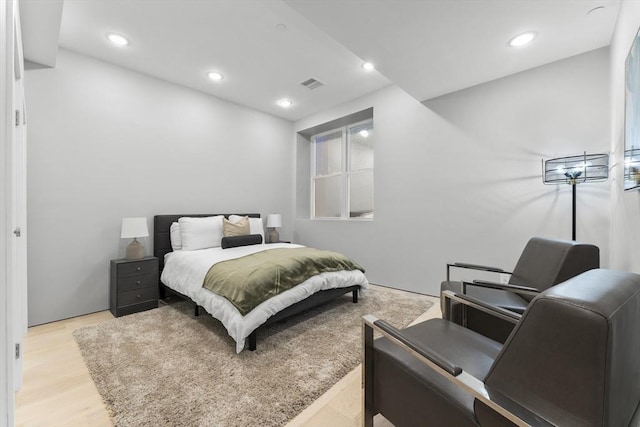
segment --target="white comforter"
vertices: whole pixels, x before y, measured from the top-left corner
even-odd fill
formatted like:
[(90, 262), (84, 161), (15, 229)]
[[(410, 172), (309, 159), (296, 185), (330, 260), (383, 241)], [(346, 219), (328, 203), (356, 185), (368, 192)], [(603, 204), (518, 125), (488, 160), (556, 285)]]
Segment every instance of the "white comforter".
[(244, 316), (225, 298), (218, 295), (203, 287), (204, 278), (210, 267), (215, 263), (275, 248), (294, 248), (303, 246), (293, 244), (277, 243), (275, 244), (255, 245), (224, 249), (219, 247), (194, 251), (176, 251), (165, 255), (165, 264), (161, 279), (165, 285), (190, 298), (214, 317), (222, 322), (229, 334), (236, 342), (236, 352), (240, 353), (244, 347), (246, 338), (272, 315), (322, 290), (360, 285), (363, 289), (368, 289), (368, 281), (360, 270), (322, 273), (312, 277), (300, 284), (262, 303)]

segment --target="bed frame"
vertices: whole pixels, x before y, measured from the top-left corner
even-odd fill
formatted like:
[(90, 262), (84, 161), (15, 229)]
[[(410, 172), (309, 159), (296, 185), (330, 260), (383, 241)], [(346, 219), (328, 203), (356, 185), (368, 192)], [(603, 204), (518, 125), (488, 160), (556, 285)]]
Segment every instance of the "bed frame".
[[(159, 290), (160, 298), (164, 299), (172, 294), (184, 299), (191, 301), (195, 306), (194, 315), (199, 316), (201, 307), (188, 297), (168, 287), (160, 281), (162, 271), (164, 267), (164, 258), (167, 253), (172, 252), (170, 240), (170, 227), (173, 222), (177, 222), (180, 217), (205, 217), (219, 215), (224, 215), (227, 219), (231, 214), (171, 214), (169, 215), (158, 215), (154, 216), (154, 256), (159, 259)], [(250, 351), (254, 351), (257, 347), (257, 331), (268, 325), (282, 320), (342, 296), (347, 293), (352, 292), (352, 299), (353, 303), (358, 303), (358, 292), (361, 285), (356, 285), (348, 287), (324, 290), (316, 293), (299, 302), (294, 304), (275, 314), (271, 317), (263, 324), (251, 333), (247, 339), (247, 346)], [(236, 214), (253, 218), (260, 218), (261, 214), (256, 213), (248, 214)]]

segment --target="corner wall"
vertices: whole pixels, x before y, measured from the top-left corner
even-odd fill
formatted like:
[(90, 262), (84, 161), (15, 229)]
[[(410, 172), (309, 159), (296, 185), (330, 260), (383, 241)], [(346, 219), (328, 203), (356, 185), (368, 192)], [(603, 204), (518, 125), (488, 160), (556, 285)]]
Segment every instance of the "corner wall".
[(640, 193), (637, 189), (627, 192), (623, 192), (624, 154), (625, 89), (625, 61), (640, 26), (640, 2), (634, 1), (622, 1), (610, 49), (611, 83), (611, 94), (612, 104), (611, 115), (612, 127), (610, 140), (612, 157), (611, 206), (612, 211), (611, 228), (611, 268), (640, 273), (640, 206)]
[[(33, 70), (26, 72), (26, 93), (29, 125), (28, 190), (29, 324), (33, 325), (107, 309), (109, 302), (109, 260), (123, 257), (127, 241), (119, 239), (122, 217), (147, 216), (150, 235), (153, 230), (153, 215), (174, 213), (261, 212), (264, 218), (271, 212), (282, 213), (284, 226), (280, 231), (283, 238), (289, 238), (292, 230), (292, 158), (293, 130), (290, 122), (66, 50), (60, 50), (56, 68)], [(153, 242), (151, 237), (143, 240), (147, 254), (151, 254)]]
[[(338, 250), (352, 257), (365, 267), (371, 282), (438, 296), (440, 282), (445, 278), (445, 263), (459, 261), (513, 268), (527, 240), (533, 236), (571, 239), (571, 189), (569, 185), (544, 186), (541, 177), (541, 159), (578, 154), (608, 152), (609, 130), (609, 49), (603, 48), (428, 101), (423, 105), (396, 87), (392, 86), (318, 115), (296, 122), (294, 130), (299, 131), (369, 107), (374, 107), (375, 147), (375, 219), (371, 221), (344, 221), (310, 220), (306, 206), (309, 195), (301, 183), (308, 183), (305, 147), (297, 142), (296, 210), (295, 240), (303, 244)], [(602, 182), (578, 186), (578, 240), (596, 243), (601, 249), (602, 266), (608, 265), (610, 184)]]

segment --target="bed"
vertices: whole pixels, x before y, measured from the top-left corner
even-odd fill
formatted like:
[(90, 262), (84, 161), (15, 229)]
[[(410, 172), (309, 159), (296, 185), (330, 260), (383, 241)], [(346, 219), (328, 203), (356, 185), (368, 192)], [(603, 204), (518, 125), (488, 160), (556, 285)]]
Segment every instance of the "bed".
[(174, 294), (193, 302), (196, 317), (202, 308), (223, 324), (236, 343), (237, 354), (246, 347), (253, 352), (257, 347), (257, 333), (261, 328), (340, 297), (348, 293), (352, 293), (352, 301), (357, 304), (359, 291), (368, 287), (368, 281), (361, 270), (326, 272), (318, 274), (287, 290), (266, 300), (247, 312), (240, 310), (225, 298), (203, 287), (203, 279), (211, 265), (219, 261), (240, 258), (253, 253), (265, 253), (269, 249), (277, 249), (274, 252), (303, 247), (299, 245), (284, 243), (265, 244), (235, 247), (224, 249), (218, 247), (195, 250), (173, 250), (171, 240), (172, 224), (181, 221), (197, 221), (190, 218), (207, 218), (223, 215), (225, 219), (236, 217), (248, 217), (252, 221), (251, 232), (255, 234), (254, 225), (265, 235), (259, 213), (242, 214), (189, 214), (155, 215), (154, 220), (154, 255), (159, 259), (160, 295), (162, 299)]

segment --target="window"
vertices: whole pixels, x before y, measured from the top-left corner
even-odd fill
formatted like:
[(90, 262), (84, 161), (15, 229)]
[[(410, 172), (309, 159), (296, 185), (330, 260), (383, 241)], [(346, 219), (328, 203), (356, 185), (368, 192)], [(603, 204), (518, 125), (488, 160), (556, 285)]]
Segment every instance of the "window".
[(311, 182), (312, 218), (373, 218), (373, 174), (374, 162), (373, 139), (373, 120), (368, 120), (311, 136), (312, 151), (312, 178)]

